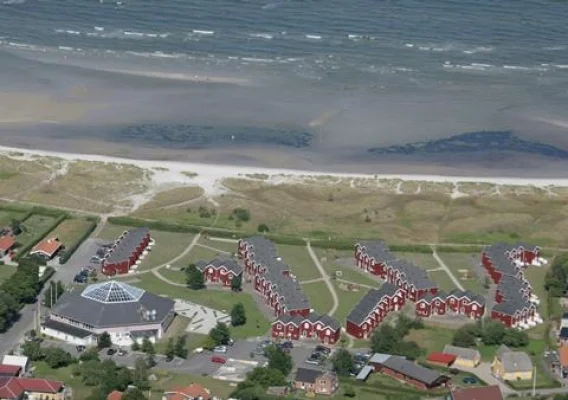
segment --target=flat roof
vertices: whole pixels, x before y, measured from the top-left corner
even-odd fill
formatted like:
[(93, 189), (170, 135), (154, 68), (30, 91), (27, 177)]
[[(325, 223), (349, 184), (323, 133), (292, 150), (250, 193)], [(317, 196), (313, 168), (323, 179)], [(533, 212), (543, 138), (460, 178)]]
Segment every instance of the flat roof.
[(366, 366), (364, 367), (363, 367), (356, 377), (356, 380), (361, 380), (363, 381), (367, 379), (370, 374), (374, 371), (374, 368), (371, 366)]
[(74, 337), (83, 339), (92, 335), (94, 335), (94, 333), (86, 330), (53, 320), (48, 317), (42, 325), (47, 328), (51, 329), (70, 335)]

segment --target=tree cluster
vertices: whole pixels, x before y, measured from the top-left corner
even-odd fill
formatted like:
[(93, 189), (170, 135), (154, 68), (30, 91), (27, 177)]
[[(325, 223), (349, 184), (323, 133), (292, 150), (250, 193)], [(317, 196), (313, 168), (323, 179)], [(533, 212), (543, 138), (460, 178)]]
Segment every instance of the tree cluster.
[(87, 400), (105, 400), (108, 394), (114, 390), (125, 391), (131, 385), (135, 386), (138, 390), (132, 390), (134, 393), (129, 389), (124, 398), (128, 395), (132, 399), (144, 399), (144, 397), (134, 397), (135, 394), (141, 394), (139, 390), (146, 390), (150, 388), (149, 379), (149, 370), (148, 366), (143, 358), (137, 358), (133, 372), (125, 367), (117, 366), (113, 360), (106, 360), (102, 361), (98, 357), (85, 360), (81, 364), (76, 364), (73, 370), (73, 375), (80, 377), (84, 384), (95, 388)]
[(34, 303), (41, 288), (39, 277), (39, 265), (31, 260), (26, 258), (19, 261), (19, 265), (15, 273), (0, 285), (0, 332), (5, 331), (19, 314), (20, 305)]
[(231, 281), (231, 290), (235, 292), (239, 292), (242, 291), (242, 274), (241, 274), (233, 277)]
[(214, 347), (220, 345), (227, 345), (231, 338), (229, 327), (224, 323), (218, 322), (216, 326), (211, 329), (208, 336), (208, 344), (204, 347)]
[(53, 369), (56, 369), (68, 366), (76, 361), (69, 352), (57, 347), (42, 348), (39, 341), (28, 341), (23, 346), (23, 354), (32, 361), (45, 361), (48, 366)]
[(112, 347), (112, 341), (111, 337), (108, 332), (104, 331), (101, 335), (98, 340), (97, 345), (98, 349), (103, 349)]
[(478, 338), (484, 345), (499, 345), (504, 344), (510, 347), (523, 347), (529, 344), (529, 338), (526, 332), (517, 330), (512, 328), (507, 328), (502, 322), (490, 319), (486, 319), (485, 321), (464, 325), (455, 332), (453, 337), (452, 344), (462, 347), (473, 347), (477, 345)]
[(262, 400), (270, 398), (266, 394), (266, 388), (273, 386), (284, 386), (287, 384), (285, 375), (283, 375), (281, 371), (267, 367), (257, 367), (247, 374), (246, 380), (238, 384), (236, 390), (229, 396), (232, 398), (236, 398), (240, 400)]
[(186, 282), (188, 287), (193, 290), (197, 290), (201, 289), (205, 287), (205, 281), (202, 272), (197, 268), (195, 264), (190, 264), (185, 270), (186, 278)]
[(173, 338), (169, 338), (167, 343), (166, 348), (165, 354), (168, 360), (173, 360), (175, 356), (186, 359), (188, 355), (188, 350), (186, 344), (186, 336), (180, 336), (175, 339)]
[(232, 217), (238, 221), (246, 222), (250, 220), (251, 216), (250, 212), (248, 209), (240, 208), (235, 208), (232, 213)]
[(268, 360), (268, 368), (273, 370), (277, 370), (281, 372), (284, 376), (288, 376), (292, 370), (293, 366), (293, 362), (291, 356), (283, 351), (279, 346), (271, 345), (265, 348), (265, 354)]
[(564, 254), (556, 257), (549, 270), (545, 278), (545, 288), (551, 296), (556, 297), (560, 297), (564, 295), (568, 288), (568, 255)]
[(348, 376), (355, 371), (355, 364), (351, 353), (345, 349), (342, 348), (337, 350), (331, 359), (332, 364), (334, 372), (341, 376)]
[(235, 326), (240, 326), (245, 324), (247, 320), (245, 308), (243, 303), (239, 302), (239, 303), (235, 304), (232, 309), (230, 313), (231, 321), (231, 325), (237, 327)]
[(401, 314), (398, 319), (394, 327), (390, 325), (386, 324), (381, 325), (374, 333), (371, 340), (371, 347), (374, 352), (381, 353), (404, 356), (411, 360), (415, 360), (420, 356), (422, 351), (416, 342), (404, 340), (404, 338), (410, 331), (410, 329), (423, 329), (423, 322), (415, 318), (415, 320)]
[(43, 303), (47, 308), (51, 308), (65, 291), (65, 287), (61, 281), (54, 282), (50, 281), (49, 285), (44, 293), (44, 299)]

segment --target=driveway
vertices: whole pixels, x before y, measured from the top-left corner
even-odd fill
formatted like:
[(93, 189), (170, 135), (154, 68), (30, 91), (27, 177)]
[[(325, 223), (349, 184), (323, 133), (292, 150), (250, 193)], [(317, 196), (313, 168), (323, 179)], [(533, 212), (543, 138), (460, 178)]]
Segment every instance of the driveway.
[(491, 371), (491, 364), (487, 362), (481, 362), (478, 366), (474, 368), (464, 367), (455, 367), (462, 371), (470, 373), (477, 376), (489, 385), (497, 385), (501, 388), (502, 393), (506, 395), (514, 393), (515, 391), (507, 386), (501, 381), (494, 376)]

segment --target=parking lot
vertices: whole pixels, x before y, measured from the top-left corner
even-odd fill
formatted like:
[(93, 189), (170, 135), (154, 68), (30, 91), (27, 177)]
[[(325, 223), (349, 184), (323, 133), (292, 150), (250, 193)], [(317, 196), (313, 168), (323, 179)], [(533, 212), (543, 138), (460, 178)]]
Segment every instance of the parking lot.
[(88, 266), (95, 267), (96, 270), (100, 272), (100, 264), (91, 262), (91, 257), (93, 257), (101, 247), (103, 245), (109, 242), (108, 240), (93, 238), (89, 238), (83, 242), (71, 257), (66, 264), (62, 265), (57, 268), (58, 279), (62, 280), (66, 284), (72, 283), (75, 277), (84, 267)]

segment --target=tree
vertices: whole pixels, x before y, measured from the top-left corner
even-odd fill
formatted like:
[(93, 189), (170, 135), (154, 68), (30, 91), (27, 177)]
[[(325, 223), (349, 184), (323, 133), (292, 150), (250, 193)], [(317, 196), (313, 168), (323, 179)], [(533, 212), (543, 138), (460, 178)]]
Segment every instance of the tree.
[(384, 324), (379, 326), (379, 329), (375, 330), (372, 337), (371, 342), (371, 347), (374, 353), (378, 353), (389, 354), (393, 354), (393, 350), (400, 341), (401, 339), (398, 334), (398, 333), (392, 326)]
[(352, 386), (345, 386), (344, 391), (344, 395), (345, 397), (354, 398), (356, 395), (356, 393)]
[(288, 375), (291, 371), (293, 367), (293, 364), (291, 356), (283, 351), (280, 347), (274, 345), (270, 345), (265, 349), (265, 353), (268, 360), (268, 368), (278, 370), (285, 376), (289, 376)]
[(100, 361), (98, 348), (94, 347), (91, 347), (87, 349), (79, 356), (79, 360), (83, 362), (92, 360), (99, 361)]
[(247, 381), (265, 388), (272, 386), (282, 386), (286, 385), (286, 378), (280, 370), (276, 369), (257, 367), (247, 374)]
[(134, 351), (140, 351), (140, 345), (136, 340), (134, 341), (133, 342), (131, 346), (131, 350)]
[(29, 358), (30, 361), (35, 361), (42, 360), (44, 357), (44, 353), (40, 343), (37, 341), (28, 341), (24, 343), (23, 348), (23, 355)]
[(174, 350), (175, 355), (181, 358), (187, 358), (188, 354), (187, 344), (186, 340), (186, 336), (185, 335), (183, 336), (179, 336), (177, 337), (175, 345)]
[(242, 274), (241, 274), (234, 276), (231, 281), (231, 290), (237, 292), (243, 291), (242, 290)]
[(51, 281), (48, 288), (45, 290), (44, 297), (44, 305), (49, 308), (53, 306), (64, 292), (65, 290), (63, 283), (60, 281), (55, 282)]
[(228, 327), (225, 323), (218, 322), (216, 326), (209, 331), (209, 337), (212, 339), (216, 346), (219, 345), (228, 345), (230, 338), (230, 331)]
[(121, 400), (146, 400), (147, 398), (141, 390), (137, 388), (131, 388), (126, 391), (122, 397)]
[(70, 365), (74, 360), (70, 353), (60, 348), (56, 347), (50, 347), (44, 350), (44, 357), (45, 361), (51, 369), (56, 369)]
[(174, 359), (175, 355), (175, 349), (174, 342), (174, 338), (170, 337), (168, 340), (165, 352), (166, 358), (170, 361)]
[(250, 212), (248, 209), (240, 208), (235, 208), (232, 214), (237, 221), (239, 221), (246, 222), (250, 220), (251, 214), (250, 216)]
[(568, 255), (564, 254), (556, 257), (549, 270), (545, 278), (545, 289), (549, 292), (551, 296), (556, 297), (561, 297), (567, 289), (568, 269)]
[(101, 335), (98, 340), (97, 347), (100, 349), (108, 348), (112, 347), (112, 340), (108, 332), (104, 331)]
[(528, 334), (524, 331), (519, 331), (515, 329), (508, 328), (505, 331), (502, 341), (506, 346), (515, 347), (523, 347), (529, 345), (529, 338)]
[(12, 322), (18, 315), (18, 304), (11, 295), (1, 290), (0, 291), (0, 332), (3, 332), (8, 329)]
[(502, 322), (494, 320), (487, 320), (484, 324), (484, 328), (482, 334), (482, 340), (485, 345), (499, 345), (503, 343), (503, 339), (505, 334), (505, 326)]
[(197, 290), (201, 289), (205, 287), (205, 283), (204, 278), (202, 272), (198, 270), (195, 264), (191, 264), (185, 269), (186, 277), (186, 281), (189, 288), (193, 290)]
[(258, 225), (257, 230), (260, 233), (264, 233), (269, 232), (269, 227), (265, 224), (263, 223)]
[(135, 366), (132, 377), (133, 385), (141, 390), (146, 390), (150, 388), (149, 375), (148, 366), (146, 362), (143, 357), (138, 357), (135, 362)]
[(476, 345), (476, 339), (469, 331), (465, 330), (458, 329), (453, 336), (452, 343), (454, 346), (470, 348)]
[(355, 369), (353, 358), (350, 352), (345, 349), (339, 349), (333, 356), (331, 361), (332, 361), (333, 370), (340, 376), (349, 376)]
[(232, 309), (230, 313), (231, 319), (231, 325), (234, 326), (240, 326), (245, 324), (247, 319), (246, 320), (246, 315), (245, 308), (243, 303), (239, 302), (240, 303), (235, 304)]
[(13, 235), (19, 235), (21, 232), (22, 234), (22, 225), (21, 221), (16, 219), (12, 219), (10, 225)]
[(153, 343), (152, 343), (148, 337), (144, 337), (143, 340), (141, 348), (142, 352), (146, 353), (147, 354), (155, 354), (155, 348)]

